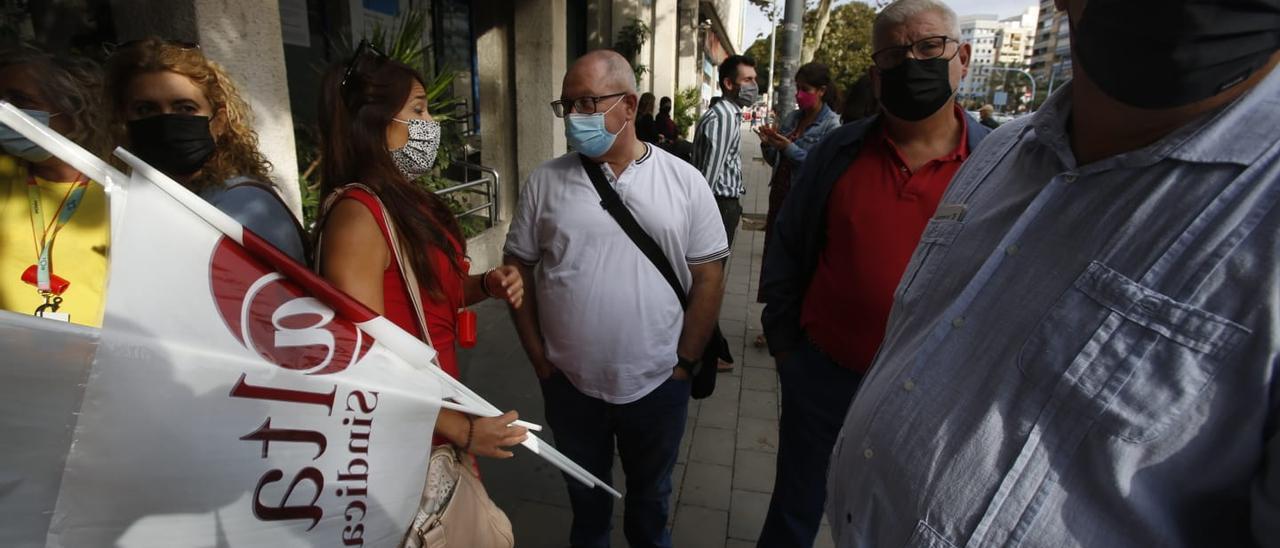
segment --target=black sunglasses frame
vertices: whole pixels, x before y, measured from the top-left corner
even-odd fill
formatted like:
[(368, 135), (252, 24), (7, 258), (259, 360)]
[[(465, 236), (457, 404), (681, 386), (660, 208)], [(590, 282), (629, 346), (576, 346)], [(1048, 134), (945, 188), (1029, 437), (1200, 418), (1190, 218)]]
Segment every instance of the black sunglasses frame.
[(570, 99), (563, 99), (551, 102), (550, 105), (554, 113), (559, 118), (563, 118), (568, 115), (575, 112), (573, 105), (579, 101), (586, 99), (591, 99), (593, 108), (591, 113), (579, 112), (582, 114), (593, 114), (598, 111), (600, 102), (611, 98), (624, 96), (630, 93), (626, 91), (598, 96), (586, 96)]
[(377, 56), (374, 58), (380, 63), (386, 61), (389, 57), (366, 39), (362, 39), (347, 66), (340, 84), (340, 88), (345, 90), (352, 76), (356, 74), (362, 58), (370, 52)]

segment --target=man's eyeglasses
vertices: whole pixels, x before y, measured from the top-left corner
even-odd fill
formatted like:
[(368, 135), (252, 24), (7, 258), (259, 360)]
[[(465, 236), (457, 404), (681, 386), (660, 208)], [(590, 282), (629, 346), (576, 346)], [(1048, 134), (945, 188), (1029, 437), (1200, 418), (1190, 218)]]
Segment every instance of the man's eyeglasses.
[(892, 69), (902, 64), (907, 58), (909, 53), (916, 60), (926, 60), (940, 58), (949, 54), (948, 61), (956, 56), (959, 52), (960, 41), (946, 36), (933, 36), (924, 38), (909, 44), (884, 48), (871, 54), (873, 61), (878, 68), (882, 70)]
[(367, 68), (369, 63), (380, 64), (388, 59), (387, 55), (370, 43), (367, 39), (363, 39), (359, 44), (350, 62), (349, 62), (340, 84), (340, 88), (345, 89), (352, 76)]
[(597, 112), (599, 103), (608, 99), (627, 95), (627, 91), (600, 96), (593, 96), (581, 97), (573, 99), (564, 99), (551, 102), (552, 110), (556, 117), (563, 118), (570, 113), (593, 114)]

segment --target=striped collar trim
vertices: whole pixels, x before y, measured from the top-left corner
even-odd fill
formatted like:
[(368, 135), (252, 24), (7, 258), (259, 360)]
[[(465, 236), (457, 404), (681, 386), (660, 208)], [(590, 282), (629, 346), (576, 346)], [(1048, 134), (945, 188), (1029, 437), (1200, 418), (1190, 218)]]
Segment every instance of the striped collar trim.
[(634, 161), (634, 165), (640, 165), (653, 156), (652, 147), (649, 143), (643, 143), (645, 146), (645, 153), (641, 157)]

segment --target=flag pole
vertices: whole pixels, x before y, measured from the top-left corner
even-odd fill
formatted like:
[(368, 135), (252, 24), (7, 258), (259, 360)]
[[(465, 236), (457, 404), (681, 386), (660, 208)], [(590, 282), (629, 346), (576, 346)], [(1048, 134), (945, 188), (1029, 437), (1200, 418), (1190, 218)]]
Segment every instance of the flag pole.
[[(402, 360), (432, 375), (473, 406), (487, 412), (486, 416), (500, 416), (501, 411), (438, 367), (415, 365), (435, 362), (435, 352), (415, 337), (344, 293), (335, 289), (299, 263), (283, 253), (218, 209), (189, 191), (166, 175), (122, 148), (117, 148), (113, 153), (131, 167), (135, 176), (142, 176), (220, 232), (237, 242), (247, 251), (284, 275), (353, 321), (358, 328), (377, 339)], [(620, 499), (622, 494), (550, 446), (542, 444), (535, 435), (531, 434), (521, 444), (589, 487), (598, 487)]]

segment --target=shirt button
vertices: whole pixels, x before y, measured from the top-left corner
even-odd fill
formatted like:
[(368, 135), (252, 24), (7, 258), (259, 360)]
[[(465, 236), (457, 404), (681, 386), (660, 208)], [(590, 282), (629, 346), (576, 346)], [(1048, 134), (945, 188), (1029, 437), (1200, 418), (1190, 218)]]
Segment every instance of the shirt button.
[(1073, 173), (1068, 173), (1063, 176), (1064, 181), (1068, 183), (1074, 183), (1077, 178), (1077, 174)]
[(905, 391), (911, 391), (916, 387), (915, 383), (909, 379), (904, 382), (902, 386)]
[(873, 458), (874, 454), (874, 453), (871, 448), (866, 448), (863, 453), (865, 458), (869, 459)]
[(851, 513), (847, 513), (846, 516), (846, 522), (850, 524), (852, 523), (852, 515)]
[(1020, 249), (1017, 244), (1012, 244), (1007, 247), (1005, 251), (1007, 256), (1012, 256), (1016, 254)]
[(954, 328), (960, 328), (964, 325), (965, 321), (963, 317), (958, 317), (953, 319), (951, 323)]

